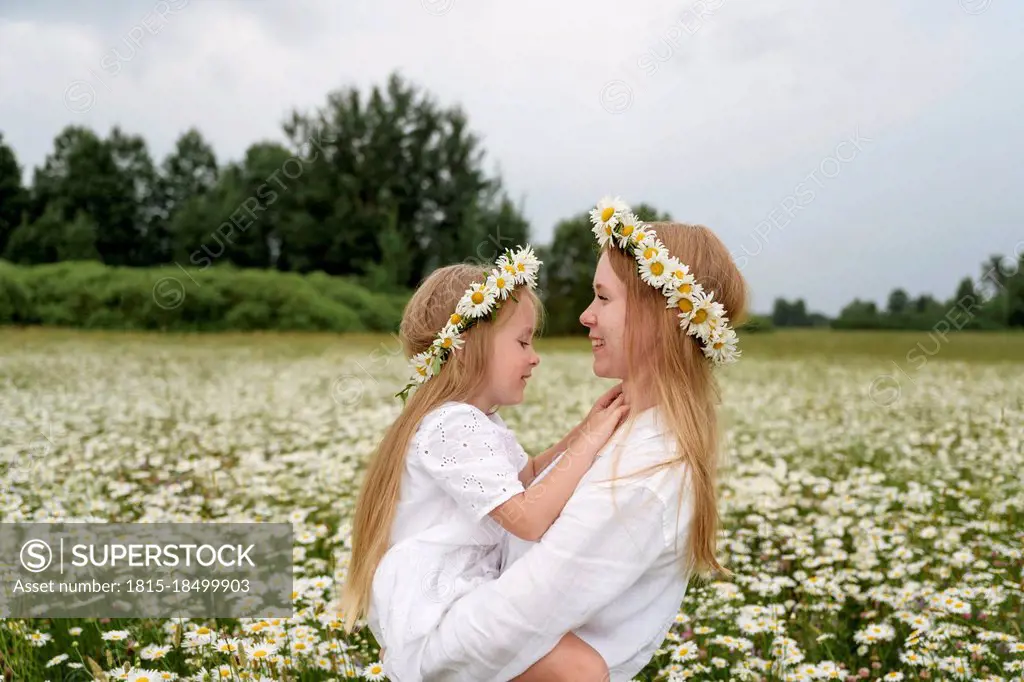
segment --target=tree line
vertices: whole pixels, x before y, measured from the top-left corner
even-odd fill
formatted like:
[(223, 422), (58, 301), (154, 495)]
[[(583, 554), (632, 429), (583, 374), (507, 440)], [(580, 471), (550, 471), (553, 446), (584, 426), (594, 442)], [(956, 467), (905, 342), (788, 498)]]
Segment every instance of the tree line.
[(282, 127), (286, 143), (260, 141), (250, 145), (241, 161), (219, 164), (212, 147), (197, 129), (187, 130), (160, 164), (153, 159), (143, 138), (116, 127), (105, 138), (82, 126), (69, 126), (59, 133), (43, 165), (35, 169), (30, 187), (22, 187), (22, 174), (12, 149), (0, 140), (0, 255), (16, 265), (93, 259), (109, 265), (143, 267), (173, 263), (202, 270), (220, 263), (290, 272), (359, 276), (376, 288), (407, 290), (435, 267), (454, 260), (485, 259), (528, 237), (528, 222), (503, 189), (501, 179), (485, 172), (480, 139), (470, 131), (466, 115), (457, 107), (445, 107), (394, 73), (383, 87), (375, 86), (367, 96), (353, 88), (331, 92), (325, 105), (312, 112), (293, 111)]
[(1024, 251), (1010, 256), (993, 255), (981, 265), (981, 273), (977, 280), (967, 277), (960, 280), (952, 297), (941, 301), (928, 294), (912, 297), (900, 287), (890, 293), (883, 308), (873, 301), (856, 299), (844, 307), (836, 318), (832, 319), (818, 313), (809, 313), (803, 300), (789, 301), (780, 297), (775, 300), (770, 318), (760, 322), (775, 327), (814, 327), (827, 326), (838, 329), (930, 329), (944, 324), (953, 329), (990, 330), (1024, 327)]
[[(320, 300), (314, 319), (333, 319), (327, 329), (349, 328), (354, 318), (336, 307), (351, 304), (353, 287), (403, 297), (436, 267), (453, 262), (490, 263), (507, 248), (530, 241), (530, 225), (496, 173), (487, 173), (480, 138), (470, 130), (467, 115), (458, 106), (445, 106), (396, 73), (367, 93), (348, 87), (330, 93), (325, 104), (308, 112), (293, 110), (282, 124), (283, 142), (265, 140), (252, 143), (241, 160), (221, 163), (198, 128), (183, 132), (165, 158), (155, 161), (143, 137), (115, 127), (105, 137), (82, 126), (68, 126), (56, 136), (52, 150), (24, 187), (22, 168), (0, 132), (0, 258), (10, 263), (0, 270), (0, 310), (16, 311), (0, 322), (64, 319), (66, 324), (169, 326), (166, 305), (126, 318), (93, 311), (142, 295), (128, 292), (151, 281), (127, 270), (151, 269), (167, 280), (174, 265), (196, 291), (175, 312), (199, 326), (244, 304), (243, 312), (230, 313), (251, 325), (276, 325), (277, 313), (245, 297), (240, 270), (288, 273), (297, 300)], [(912, 300), (902, 289), (893, 292), (885, 309), (856, 299), (834, 319), (808, 311), (803, 300), (776, 300), (770, 316), (755, 317), (748, 328), (827, 326), (846, 328), (918, 328), (932, 325), (954, 306), (970, 304), (969, 328), (1024, 326), (1024, 267), (1010, 268), (996, 255), (978, 286), (965, 279), (951, 301), (940, 302), (926, 295)], [(577, 316), (589, 304), (596, 252), (586, 208), (556, 224), (551, 244), (535, 245), (542, 260), (541, 281), (548, 334), (584, 333)], [(70, 262), (91, 261), (96, 267), (61, 271), (87, 287), (102, 280), (106, 289), (74, 313), (54, 313), (59, 287), (34, 297), (47, 305), (31, 305), (40, 277), (16, 274), (22, 269)], [(670, 215), (644, 203), (633, 206), (643, 220), (672, 220)], [(344, 278), (346, 295), (342, 295), (311, 275)], [(382, 320), (361, 321), (365, 328), (377, 328)], [(395, 298), (390, 298), (388, 319), (395, 318)], [(260, 279), (260, 292), (269, 291), (271, 280)], [(100, 275), (103, 266), (121, 274)], [(212, 298), (212, 291), (233, 292)], [(202, 294), (198, 282), (210, 283)]]

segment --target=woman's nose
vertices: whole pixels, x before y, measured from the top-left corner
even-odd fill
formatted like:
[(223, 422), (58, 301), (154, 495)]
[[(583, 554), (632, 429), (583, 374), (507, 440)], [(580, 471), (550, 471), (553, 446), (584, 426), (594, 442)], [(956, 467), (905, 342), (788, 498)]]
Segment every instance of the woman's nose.
[(579, 319), (582, 325), (588, 328), (593, 326), (595, 321), (594, 316), (591, 312), (589, 305), (588, 308), (580, 315)]

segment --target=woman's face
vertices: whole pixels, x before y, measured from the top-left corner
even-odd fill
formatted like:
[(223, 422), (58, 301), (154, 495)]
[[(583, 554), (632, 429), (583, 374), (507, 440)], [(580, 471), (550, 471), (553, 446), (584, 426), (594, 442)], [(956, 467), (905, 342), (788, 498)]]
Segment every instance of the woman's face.
[(602, 253), (597, 265), (593, 281), (595, 298), (580, 317), (581, 323), (588, 328), (593, 351), (593, 370), (596, 376), (604, 378), (625, 379), (627, 370), (625, 342), (626, 293), (625, 284), (617, 276), (611, 266), (606, 253)]

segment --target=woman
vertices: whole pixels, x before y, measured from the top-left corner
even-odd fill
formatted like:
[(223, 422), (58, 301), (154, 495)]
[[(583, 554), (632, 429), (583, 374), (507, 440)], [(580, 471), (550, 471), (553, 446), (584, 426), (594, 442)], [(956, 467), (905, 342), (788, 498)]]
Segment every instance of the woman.
[(664, 639), (682, 600), (691, 574), (722, 569), (715, 555), (718, 518), (715, 495), (718, 443), (717, 392), (712, 366), (733, 361), (739, 355), (729, 318), (743, 320), (746, 304), (746, 284), (721, 241), (706, 227), (671, 223), (644, 224), (617, 200), (603, 200), (590, 216), (602, 251), (593, 280), (595, 299), (580, 317), (592, 341), (593, 369), (598, 377), (622, 379), (622, 390), (631, 412), (629, 420), (605, 447), (553, 525), (538, 543), (515, 543), (499, 578), (477, 589), (452, 606), (426, 644), (422, 672), (425, 680), (552, 680), (547, 666), (564, 668), (552, 653), (564, 636), (595, 649), (607, 665), (610, 681), (630, 680), (647, 664)]

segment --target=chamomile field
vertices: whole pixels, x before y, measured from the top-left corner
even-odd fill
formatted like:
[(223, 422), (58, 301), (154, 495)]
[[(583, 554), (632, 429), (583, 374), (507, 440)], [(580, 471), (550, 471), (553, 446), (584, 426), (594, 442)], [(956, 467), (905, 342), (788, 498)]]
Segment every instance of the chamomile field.
[[(796, 680), (839, 679), (1023, 680), (1024, 669), (1024, 335), (962, 334), (940, 339), (925, 333), (845, 333), (806, 331), (742, 336), (744, 358), (721, 373), (727, 440), (721, 492), (723, 517), (722, 558), (732, 574), (692, 583), (668, 639), (640, 679)], [(268, 334), (190, 336), (9, 329), (0, 332), (0, 521), (9, 522), (277, 521), (293, 523), (294, 617), (270, 620), (97, 620), (0, 617), (0, 673), (13, 680), (297, 680), (384, 679), (377, 664), (379, 651), (369, 634), (343, 635), (333, 607), (346, 570), (354, 495), (367, 456), (401, 405), (392, 395), (405, 384), (406, 366), (392, 337)], [(580, 419), (610, 382), (592, 377), (585, 341), (540, 340), (541, 362), (523, 404), (502, 413), (529, 453), (542, 451)]]

